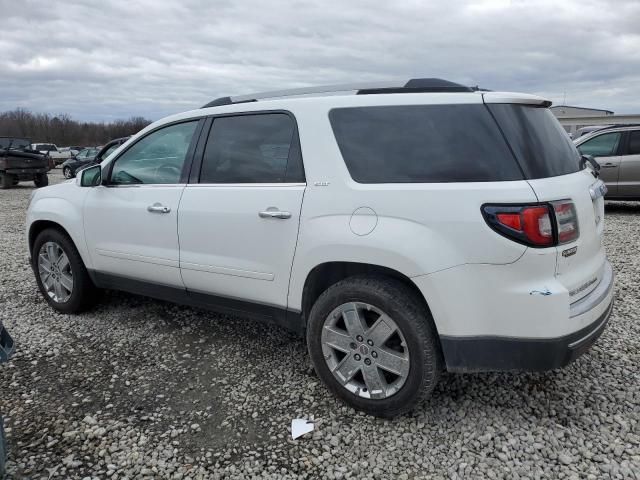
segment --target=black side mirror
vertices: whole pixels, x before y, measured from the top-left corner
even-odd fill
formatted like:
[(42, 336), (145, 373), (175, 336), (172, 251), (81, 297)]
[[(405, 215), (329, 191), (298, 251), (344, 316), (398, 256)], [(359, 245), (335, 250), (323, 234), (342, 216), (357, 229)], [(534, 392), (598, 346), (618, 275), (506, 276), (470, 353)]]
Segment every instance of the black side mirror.
[(100, 165), (94, 165), (83, 169), (80, 173), (80, 187), (94, 187), (101, 184), (102, 179), (101, 176), (101, 170), (102, 170)]

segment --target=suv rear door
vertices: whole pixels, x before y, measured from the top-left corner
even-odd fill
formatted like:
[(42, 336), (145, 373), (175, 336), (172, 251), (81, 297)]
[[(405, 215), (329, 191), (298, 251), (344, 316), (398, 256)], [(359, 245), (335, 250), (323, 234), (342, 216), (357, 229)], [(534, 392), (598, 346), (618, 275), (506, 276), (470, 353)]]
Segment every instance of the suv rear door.
[(624, 144), (624, 150), (620, 159), (620, 170), (618, 182), (618, 189), (617, 196), (624, 197), (640, 198), (640, 129), (626, 132), (626, 138)]
[(183, 281), (192, 296), (206, 303), (213, 303), (220, 307), (230, 303), (210, 296), (240, 299), (265, 305), (286, 307), (289, 280), (297, 239), (300, 215), (305, 183), (295, 118), (285, 112), (254, 113), (214, 117), (209, 120), (210, 129), (205, 126), (196, 153), (189, 183), (185, 189), (179, 206), (178, 229), (180, 244), (180, 265)]

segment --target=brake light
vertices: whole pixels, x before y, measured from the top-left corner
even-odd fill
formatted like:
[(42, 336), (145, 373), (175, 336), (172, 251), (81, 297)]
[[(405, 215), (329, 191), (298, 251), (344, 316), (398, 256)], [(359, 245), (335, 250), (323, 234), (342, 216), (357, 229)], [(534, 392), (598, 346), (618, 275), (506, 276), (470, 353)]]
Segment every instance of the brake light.
[(491, 228), (502, 235), (513, 240), (526, 245), (540, 248), (553, 246), (573, 241), (578, 238), (579, 234), (577, 217), (575, 207), (571, 201), (559, 201), (550, 203), (526, 205), (486, 205), (482, 207), (483, 216)]

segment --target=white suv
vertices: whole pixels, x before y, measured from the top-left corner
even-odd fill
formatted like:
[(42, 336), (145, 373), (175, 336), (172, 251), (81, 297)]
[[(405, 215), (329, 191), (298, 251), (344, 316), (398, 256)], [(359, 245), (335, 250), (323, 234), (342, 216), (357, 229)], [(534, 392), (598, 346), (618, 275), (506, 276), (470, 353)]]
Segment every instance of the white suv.
[(75, 180), (35, 191), (28, 211), (27, 238), (36, 280), (46, 301), (59, 312), (76, 313), (92, 305), (97, 288), (118, 289), (189, 305), (251, 315), (305, 333), (312, 363), (327, 387), (350, 405), (376, 415), (391, 416), (407, 411), (435, 387), (440, 371), (545, 370), (564, 366), (588, 349), (603, 331), (613, 306), (613, 274), (602, 245), (605, 188), (594, 168), (581, 158), (542, 98), (521, 94), (479, 91), (437, 79), (414, 79), (408, 83), (309, 89), (219, 99), (200, 109), (165, 118), (145, 128), (98, 165), (88, 168)]

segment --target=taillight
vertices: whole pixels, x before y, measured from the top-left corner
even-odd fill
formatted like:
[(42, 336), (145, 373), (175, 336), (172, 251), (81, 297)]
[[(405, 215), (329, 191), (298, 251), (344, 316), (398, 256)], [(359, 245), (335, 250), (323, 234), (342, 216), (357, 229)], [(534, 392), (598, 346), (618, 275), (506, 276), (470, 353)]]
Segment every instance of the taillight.
[(525, 205), (483, 205), (482, 210), (483, 216), (491, 228), (502, 235), (520, 243), (533, 247), (542, 248), (570, 242), (578, 238), (579, 232), (576, 211), (572, 201), (559, 201), (549, 203)]
[(558, 238), (558, 243), (561, 244), (569, 243), (577, 239), (579, 235), (578, 220), (574, 204), (570, 201), (563, 200), (563, 201), (552, 202), (557, 224)]

